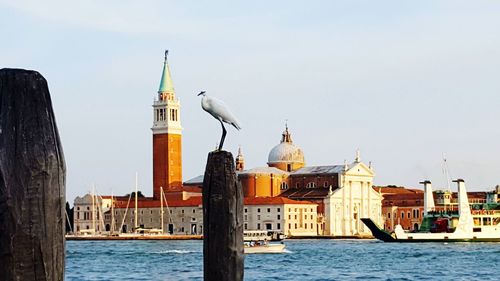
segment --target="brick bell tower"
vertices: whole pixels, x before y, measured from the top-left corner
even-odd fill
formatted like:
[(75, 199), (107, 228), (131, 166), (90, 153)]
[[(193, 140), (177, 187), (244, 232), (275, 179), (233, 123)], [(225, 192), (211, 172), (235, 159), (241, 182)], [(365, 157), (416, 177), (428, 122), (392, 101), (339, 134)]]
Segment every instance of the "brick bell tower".
[(182, 193), (182, 130), (180, 118), (180, 101), (176, 98), (171, 76), (170, 70), (167, 58), (168, 54), (168, 49), (165, 53), (164, 65), (157, 97), (153, 104), (153, 124), (152, 128), (153, 140), (153, 198), (160, 200), (161, 186), (166, 194), (171, 193)]

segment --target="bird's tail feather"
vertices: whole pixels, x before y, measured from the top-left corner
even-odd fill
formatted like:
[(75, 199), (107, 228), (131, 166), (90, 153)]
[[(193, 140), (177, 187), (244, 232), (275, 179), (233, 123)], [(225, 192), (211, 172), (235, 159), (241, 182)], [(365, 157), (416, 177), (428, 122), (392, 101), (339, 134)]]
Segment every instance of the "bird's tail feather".
[(241, 126), (239, 124), (232, 122), (231, 125), (233, 125), (237, 130), (241, 130)]

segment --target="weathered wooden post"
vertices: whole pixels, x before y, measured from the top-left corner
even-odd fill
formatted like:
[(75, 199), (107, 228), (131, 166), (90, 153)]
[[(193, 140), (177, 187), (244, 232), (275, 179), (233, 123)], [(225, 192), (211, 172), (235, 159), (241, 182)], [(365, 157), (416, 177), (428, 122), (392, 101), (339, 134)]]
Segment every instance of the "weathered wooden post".
[(46, 80), (38, 72), (16, 69), (0, 69), (0, 280), (64, 280), (64, 229), (65, 219), (64, 215), (65, 193), (65, 162)]
[(209, 281), (236, 281), (243, 280), (244, 263), (243, 242), (243, 229), (242, 225), (243, 217), (243, 192), (235, 174), (235, 166), (232, 154), (225, 151), (217, 151), (209, 153), (203, 183), (203, 203), (204, 237), (203, 251), (204, 255), (204, 280)]

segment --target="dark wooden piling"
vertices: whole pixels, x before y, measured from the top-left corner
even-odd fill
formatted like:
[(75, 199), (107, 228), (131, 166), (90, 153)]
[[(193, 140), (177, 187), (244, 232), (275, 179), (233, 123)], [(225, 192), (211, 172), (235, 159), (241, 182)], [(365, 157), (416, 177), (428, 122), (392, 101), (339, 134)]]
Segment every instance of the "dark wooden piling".
[(64, 280), (64, 232), (65, 218), (64, 214), (65, 194), (65, 162), (46, 80), (38, 72), (16, 69), (0, 69), (0, 280)]
[(225, 151), (218, 151), (209, 153), (203, 183), (203, 209), (204, 231), (204, 243), (203, 247), (204, 259), (204, 281), (236, 281), (243, 280), (244, 263), (243, 242), (243, 229), (242, 225), (243, 217), (243, 193), (235, 173), (235, 166), (232, 154)]

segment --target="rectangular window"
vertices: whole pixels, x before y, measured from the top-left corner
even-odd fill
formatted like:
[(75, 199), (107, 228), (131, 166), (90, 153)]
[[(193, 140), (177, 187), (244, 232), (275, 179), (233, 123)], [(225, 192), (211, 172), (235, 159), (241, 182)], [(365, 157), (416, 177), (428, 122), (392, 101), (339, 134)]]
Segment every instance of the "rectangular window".
[(291, 219), (291, 215), (289, 215), (289, 219)]
[(269, 208), (267, 208), (267, 212), (270, 213), (271, 211), (271, 209)]
[(247, 208), (246, 209), (245, 207), (244, 212), (247, 213)]
[(244, 220), (247, 221), (247, 215), (244, 215)]
[(291, 229), (291, 223), (289, 223), (288, 228)]
[(407, 214), (408, 219), (411, 218), (411, 213), (409, 211)]
[(279, 213), (280, 212), (280, 208), (277, 208), (277, 212)]
[(294, 228), (297, 229), (297, 223), (295, 223)]
[(280, 230), (281, 228), (280, 223), (277, 223), (277, 229)]
[(260, 208), (259, 209), (258, 207), (257, 212), (260, 213)]
[(260, 223), (257, 223), (257, 229), (260, 230)]
[(259, 214), (257, 217), (257, 220), (260, 220), (261, 218), (261, 216)]
[(246, 222), (244, 225), (244, 229), (247, 230), (248, 228), (248, 224)]
[(307, 224), (303, 225), (305, 226), (305, 229), (307, 229)]
[(280, 215), (278, 213), (277, 218), (279, 221), (280, 219)]
[(391, 218), (391, 213), (387, 213), (387, 218), (391, 219), (389, 218)]

